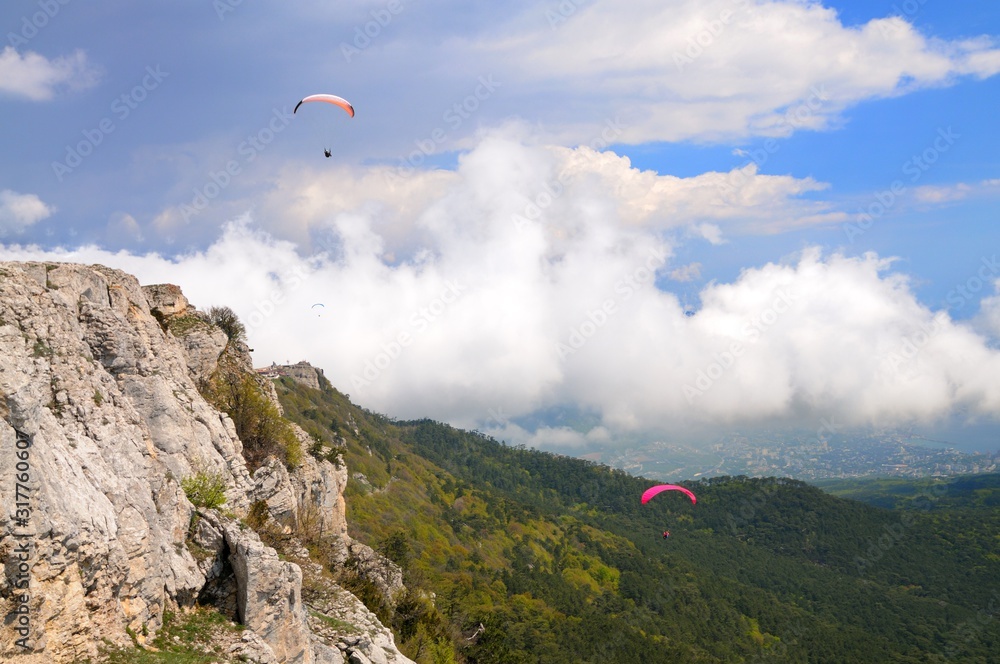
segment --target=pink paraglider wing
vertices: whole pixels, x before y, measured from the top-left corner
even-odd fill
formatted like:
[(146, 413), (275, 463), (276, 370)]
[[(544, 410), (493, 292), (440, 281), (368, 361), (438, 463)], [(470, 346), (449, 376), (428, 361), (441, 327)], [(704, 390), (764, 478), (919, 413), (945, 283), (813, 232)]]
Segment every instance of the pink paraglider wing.
[(330, 94), (317, 94), (310, 95), (302, 99), (294, 108), (293, 115), (303, 103), (316, 102), (323, 102), (332, 104), (338, 106), (348, 113), (350, 117), (354, 118), (355, 112), (353, 106), (346, 100), (338, 96)]
[(643, 494), (640, 503), (645, 504), (655, 496), (662, 492), (669, 490), (673, 490), (682, 492), (690, 498), (693, 504), (696, 504), (697, 500), (693, 492), (682, 486), (669, 484), (663, 484), (654, 486), (646, 490)]

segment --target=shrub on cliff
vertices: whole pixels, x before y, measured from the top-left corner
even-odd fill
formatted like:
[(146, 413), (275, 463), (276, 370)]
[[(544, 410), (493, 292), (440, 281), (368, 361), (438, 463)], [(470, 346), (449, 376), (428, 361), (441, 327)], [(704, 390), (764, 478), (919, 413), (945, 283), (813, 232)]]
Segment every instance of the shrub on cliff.
[(246, 328), (232, 309), (225, 306), (213, 306), (208, 309), (207, 314), (210, 321), (225, 332), (230, 341), (245, 341), (246, 337)]
[(217, 509), (226, 503), (225, 493), (226, 485), (223, 474), (200, 471), (195, 474), (181, 480), (181, 486), (190, 502), (195, 506), (210, 509)]
[(262, 465), (269, 456), (275, 456), (292, 469), (301, 463), (302, 455), (301, 445), (287, 421), (282, 418), (276, 407), (263, 393), (253, 376), (234, 372), (227, 372), (216, 376), (208, 391), (209, 401), (229, 415), (235, 426), (237, 434), (243, 444), (244, 457), (251, 472)]

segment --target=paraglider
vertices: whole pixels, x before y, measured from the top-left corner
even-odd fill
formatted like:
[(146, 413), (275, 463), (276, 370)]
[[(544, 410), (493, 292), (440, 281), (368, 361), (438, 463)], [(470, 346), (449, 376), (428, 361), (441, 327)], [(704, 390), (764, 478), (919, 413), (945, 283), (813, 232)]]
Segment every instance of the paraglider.
[(346, 111), (350, 117), (354, 117), (355, 113), (353, 106), (346, 100), (338, 96), (330, 94), (314, 94), (301, 99), (293, 110), (294, 115), (303, 103), (318, 102), (330, 103), (340, 107)]
[(657, 495), (665, 491), (671, 490), (683, 492), (685, 494), (691, 499), (692, 504), (696, 504), (697, 500), (695, 494), (688, 489), (678, 485), (664, 484), (654, 486), (646, 490), (641, 497), (641, 503), (645, 504)]
[[(688, 496), (693, 504), (696, 504), (697, 500), (693, 492), (682, 486), (669, 484), (663, 484), (654, 486), (648, 489), (642, 494), (641, 503), (645, 504), (659, 494), (668, 491), (678, 491), (683, 493)], [(662, 536), (664, 540), (668, 539), (671, 535), (669, 530), (664, 530)]]
[[(311, 309), (317, 313), (317, 317), (322, 315), (322, 310), (325, 309), (325, 305), (321, 303), (317, 303), (312, 305)], [(318, 306), (319, 310), (316, 310)]]
[[(338, 96), (330, 94), (314, 94), (306, 97), (299, 101), (293, 111), (293, 115), (297, 112), (300, 106), (305, 103), (318, 102), (322, 102), (335, 105), (343, 109), (350, 117), (354, 117), (355, 111), (352, 105), (346, 100)], [(324, 148), (324, 155), (328, 158), (332, 156), (332, 151), (328, 148)]]

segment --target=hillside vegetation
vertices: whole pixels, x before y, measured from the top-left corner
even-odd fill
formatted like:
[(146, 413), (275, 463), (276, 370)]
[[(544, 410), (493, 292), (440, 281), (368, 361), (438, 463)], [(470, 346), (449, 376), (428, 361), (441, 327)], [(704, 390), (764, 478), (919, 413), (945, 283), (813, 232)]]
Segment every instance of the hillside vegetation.
[[(699, 496), (696, 506), (680, 495), (661, 495), (645, 506), (638, 499), (651, 482), (589, 462), (516, 447), (428, 420), (401, 422), (359, 408), (324, 381), (322, 390), (309, 389), (286, 378), (275, 383), (286, 414), (314, 436), (313, 454), (344, 454), (352, 475), (346, 494), (351, 535), (379, 549), (403, 567), (408, 593), (393, 604), (373, 606), (392, 626), (404, 653), (419, 662), (519, 663), (782, 662), (991, 662), (1000, 650), (1000, 519), (995, 508), (996, 478), (972, 489), (958, 480), (912, 484), (884, 507), (837, 496), (801, 482), (781, 479), (717, 478), (686, 484)], [(870, 489), (869, 503), (888, 492)]]

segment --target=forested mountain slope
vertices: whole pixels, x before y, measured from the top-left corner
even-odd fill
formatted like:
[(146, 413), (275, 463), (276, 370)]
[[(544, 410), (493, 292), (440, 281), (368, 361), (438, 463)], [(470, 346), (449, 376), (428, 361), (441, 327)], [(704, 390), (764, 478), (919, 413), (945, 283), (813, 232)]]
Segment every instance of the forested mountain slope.
[(340, 446), (352, 474), (346, 494), (351, 535), (378, 548), (403, 566), (409, 593), (394, 607), (375, 607), (395, 629), (406, 653), (417, 661), (516, 662), (876, 662), (993, 661), (1000, 650), (1000, 520), (995, 509), (955, 504), (950, 483), (930, 483), (892, 510), (838, 497), (801, 482), (781, 479), (716, 478), (686, 485), (699, 496), (696, 506), (680, 494), (659, 496), (645, 506), (638, 502), (649, 481), (585, 461), (505, 445), (495, 440), (428, 420), (400, 422), (360, 409), (325, 382), (319, 391), (283, 379), (276, 384), (286, 414), (326, 445)]

